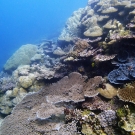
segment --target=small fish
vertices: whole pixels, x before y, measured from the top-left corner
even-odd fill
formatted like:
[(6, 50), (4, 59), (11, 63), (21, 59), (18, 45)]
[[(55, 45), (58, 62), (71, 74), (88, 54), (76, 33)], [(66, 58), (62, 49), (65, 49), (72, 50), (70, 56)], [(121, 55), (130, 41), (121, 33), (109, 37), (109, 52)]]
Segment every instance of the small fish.
[(95, 66), (95, 63), (93, 61), (91, 64), (92, 68), (96, 67)]

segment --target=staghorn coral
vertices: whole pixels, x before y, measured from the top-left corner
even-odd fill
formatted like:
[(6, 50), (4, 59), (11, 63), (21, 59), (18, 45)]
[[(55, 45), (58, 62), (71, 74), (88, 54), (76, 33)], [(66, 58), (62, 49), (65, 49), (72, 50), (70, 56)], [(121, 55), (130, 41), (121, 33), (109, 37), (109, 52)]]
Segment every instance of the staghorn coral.
[[(110, 135), (115, 133), (115, 129), (114, 126), (116, 126), (117, 122), (117, 117), (115, 111), (111, 110), (106, 110), (98, 114), (95, 114), (94, 112), (84, 109), (85, 110), (81, 110), (73, 109), (75, 110), (67, 109), (64, 111), (66, 116), (65, 117), (67, 122), (70, 121), (76, 121), (80, 124), (78, 124), (78, 128), (82, 134), (91, 135), (98, 135), (100, 134), (107, 135), (105, 134)], [(109, 132), (109, 133), (107, 132), (108, 130)]]

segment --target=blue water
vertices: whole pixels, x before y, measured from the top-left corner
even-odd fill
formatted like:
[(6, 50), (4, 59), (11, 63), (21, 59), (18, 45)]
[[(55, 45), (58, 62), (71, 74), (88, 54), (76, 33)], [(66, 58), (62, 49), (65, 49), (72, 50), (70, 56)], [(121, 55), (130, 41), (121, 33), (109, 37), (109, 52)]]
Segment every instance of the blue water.
[(73, 12), (79, 8), (84, 7), (87, 5), (87, 0), (0, 0), (0, 71), (6, 61), (21, 45), (29, 43), (36, 43), (41, 41), (42, 39), (47, 38), (53, 38), (57, 37), (60, 33), (65, 24), (66, 20), (70, 17)]

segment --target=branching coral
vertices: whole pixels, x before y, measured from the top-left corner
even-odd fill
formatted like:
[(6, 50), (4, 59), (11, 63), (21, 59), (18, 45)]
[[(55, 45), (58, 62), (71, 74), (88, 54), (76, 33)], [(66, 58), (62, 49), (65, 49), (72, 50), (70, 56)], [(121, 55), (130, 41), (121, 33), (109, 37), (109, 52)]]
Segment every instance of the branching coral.
[(134, 105), (128, 105), (130, 106), (127, 105), (122, 108), (120, 108), (117, 110), (117, 114), (120, 120), (119, 119), (118, 126), (125, 131), (125, 135), (127, 133), (133, 133), (131, 132), (135, 130), (135, 114)]
[(0, 92), (6, 92), (8, 90), (12, 90), (16, 85), (16, 81), (10, 76), (6, 76), (1, 78), (0, 79)]

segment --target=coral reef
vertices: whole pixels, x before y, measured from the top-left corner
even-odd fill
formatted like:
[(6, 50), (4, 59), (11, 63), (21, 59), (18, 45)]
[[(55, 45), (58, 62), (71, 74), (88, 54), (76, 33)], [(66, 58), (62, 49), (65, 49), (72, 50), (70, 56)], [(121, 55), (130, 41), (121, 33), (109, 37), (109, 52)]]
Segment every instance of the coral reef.
[[(57, 83), (47, 87), (44, 89), (43, 89), (36, 93), (30, 94), (27, 95), (20, 103), (20, 104), (15, 107), (11, 115), (7, 117), (6, 118), (2, 124), (1, 132), (3, 135), (6, 134), (10, 134), (12, 131), (12, 134), (16, 134), (18, 131), (19, 128), (19, 134), (34, 134), (32, 133), (37, 134), (45, 133), (57, 130), (59, 133), (59, 129), (63, 123), (63, 116), (64, 106), (67, 106), (66, 103), (59, 105), (53, 105), (55, 102), (55, 104), (61, 101), (60, 100), (60, 98), (57, 98), (57, 95), (59, 96), (62, 92), (61, 90), (69, 90), (65, 88), (69, 87), (73, 87), (71, 86), (76, 84), (73, 83), (81, 83), (85, 80), (80, 76), (82, 75), (75, 73), (71, 73), (73, 74), (69, 75), (70, 80), (69, 82), (67, 77), (65, 77), (60, 81)], [(48, 99), (48, 97), (53, 95), (54, 98), (55, 96), (56, 92), (57, 93), (55, 101), (52, 100), (54, 100), (52, 97), (50, 102)], [(75, 103), (76, 101), (80, 101), (80, 97), (75, 96)], [(68, 97), (68, 95), (63, 91), (63, 95), (64, 93), (67, 95), (67, 100), (65, 97), (65, 100), (60, 102), (64, 102), (64, 101), (68, 102), (70, 101), (67, 101)], [(19, 127), (18, 128), (16, 124), (20, 121)], [(57, 125), (60, 121), (62, 122), (61, 124)], [(53, 128), (56, 128), (58, 125), (58, 130)], [(7, 123), (10, 119), (10, 123), (7, 124)], [(41, 124), (39, 125), (37, 124), (41, 122)], [(7, 125), (6, 128), (4, 125), (6, 124)], [(69, 95), (69, 100), (70, 98), (70, 93)], [(63, 98), (62, 94), (61, 97), (62, 98)], [(75, 77), (79, 76), (78, 77), (78, 78)], [(21, 117), (18, 116), (22, 115), (21, 116)], [(52, 120), (53, 124), (51, 122)]]
[(6, 73), (0, 73), (0, 116), (5, 117), (0, 124), (0, 135), (62, 135), (79, 135), (83, 134), (88, 135), (128, 135), (135, 134), (135, 111), (134, 107), (135, 101), (135, 38), (134, 30), (135, 32), (135, 0), (88, 0), (87, 6), (79, 9), (69, 18), (58, 39), (58, 41), (45, 39), (40, 43), (36, 45), (32, 45), (30, 44), (22, 46), (7, 62), (4, 67), (4, 71), (7, 71), (10, 75)]

